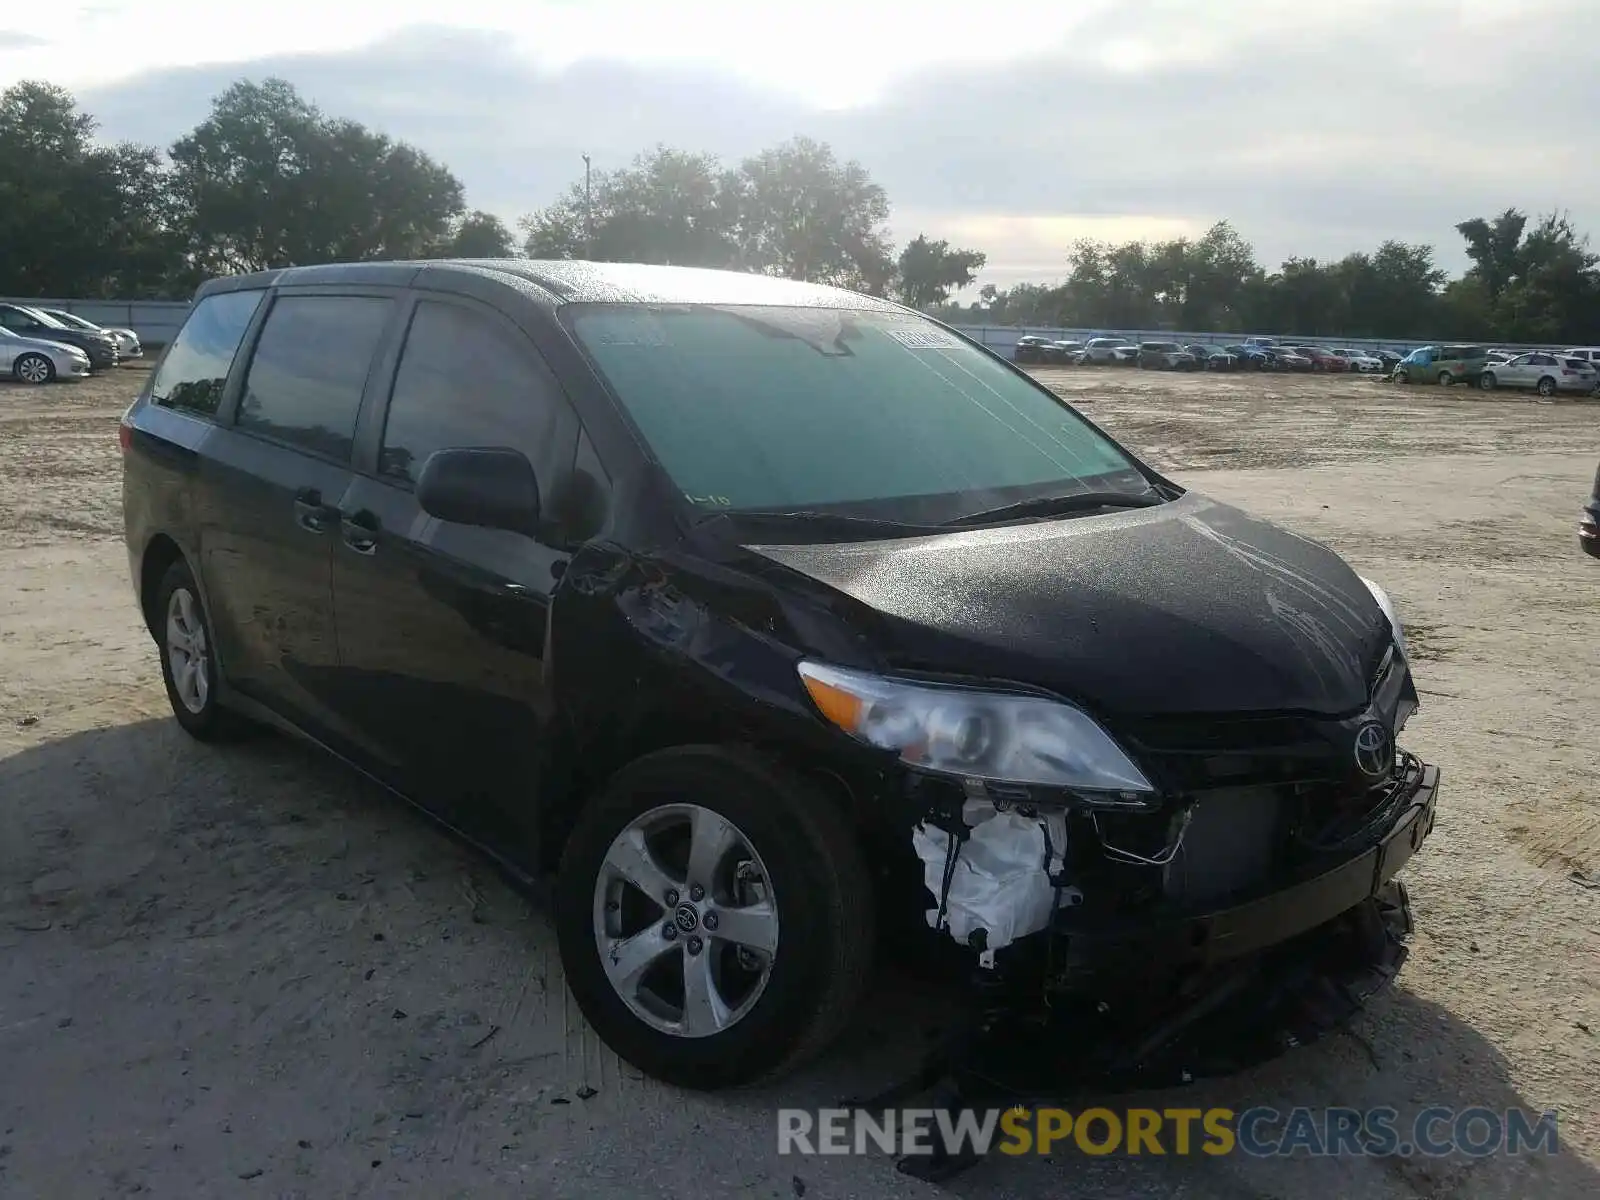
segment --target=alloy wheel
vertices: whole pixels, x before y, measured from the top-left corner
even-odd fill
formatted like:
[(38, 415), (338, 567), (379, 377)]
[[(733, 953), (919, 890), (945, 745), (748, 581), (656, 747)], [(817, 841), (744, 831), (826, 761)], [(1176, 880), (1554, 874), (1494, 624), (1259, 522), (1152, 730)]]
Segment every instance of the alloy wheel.
[(27, 383), (37, 385), (47, 383), (51, 377), (52, 369), (50, 362), (41, 355), (31, 354), (22, 357), (15, 365), (15, 371), (19, 379)]
[(166, 630), (166, 648), (169, 671), (178, 699), (189, 712), (199, 716), (205, 709), (210, 695), (209, 653), (204, 624), (199, 615), (199, 608), (194, 596), (187, 588), (179, 587), (172, 591), (168, 604)]
[(593, 898), (593, 936), (606, 978), (633, 1016), (656, 1030), (676, 1037), (697, 1038), (715, 1035), (737, 1023), (755, 1007), (770, 978), (779, 940), (779, 917), (767, 870), (745, 834), (719, 813), (696, 804), (670, 804), (653, 808), (635, 819), (612, 841), (596, 879)]

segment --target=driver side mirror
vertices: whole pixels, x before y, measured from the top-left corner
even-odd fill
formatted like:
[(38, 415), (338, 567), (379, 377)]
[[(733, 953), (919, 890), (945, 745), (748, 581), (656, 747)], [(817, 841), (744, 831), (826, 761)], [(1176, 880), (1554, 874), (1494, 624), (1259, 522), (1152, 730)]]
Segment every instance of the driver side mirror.
[(540, 531), (540, 500), (534, 469), (526, 456), (517, 450), (505, 448), (463, 448), (436, 451), (426, 459), (415, 488), (419, 506), (431, 516), (456, 523), (511, 531), (538, 538)]

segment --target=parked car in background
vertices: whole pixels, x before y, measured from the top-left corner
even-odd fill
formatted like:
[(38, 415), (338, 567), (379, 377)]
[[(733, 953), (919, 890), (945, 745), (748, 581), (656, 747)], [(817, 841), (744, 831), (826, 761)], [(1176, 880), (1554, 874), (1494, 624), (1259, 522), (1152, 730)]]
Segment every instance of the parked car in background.
[(1273, 347), (1269, 349), (1275, 369), (1294, 372), (1311, 372), (1314, 366), (1313, 359), (1296, 348), (1284, 347)]
[(1600, 380), (1600, 371), (1583, 359), (1564, 357), (1545, 352), (1530, 352), (1515, 357), (1505, 363), (1487, 364), (1478, 376), (1479, 386), (1484, 390), (1493, 390), (1498, 387), (1530, 388), (1543, 396), (1552, 396), (1559, 392), (1592, 392)]
[(1018, 338), (1013, 355), (1014, 361), (1021, 363), (1032, 363), (1043, 362), (1046, 357), (1046, 348), (1052, 344), (1049, 339), (1036, 335), (1025, 335)]
[(1059, 340), (1050, 343), (1047, 349), (1047, 357), (1049, 361), (1055, 362), (1067, 365), (1074, 365), (1080, 362), (1084, 347), (1082, 342), (1071, 340)]
[(1238, 366), (1247, 369), (1260, 370), (1277, 369), (1272, 353), (1267, 348), (1252, 344), (1238, 343), (1223, 347), (1224, 351), (1234, 357)]
[(1276, 347), (1278, 343), (1274, 338), (1259, 336), (1250, 336), (1242, 339), (1243, 344), (1250, 346), (1257, 346), (1266, 349), (1270, 349)]
[(1331, 353), (1347, 362), (1352, 370), (1364, 373), (1376, 373), (1384, 370), (1384, 364), (1381, 359), (1367, 352), (1352, 348), (1335, 348)]
[(53, 318), (68, 328), (91, 332), (102, 332), (109, 335), (117, 344), (120, 361), (143, 357), (143, 349), (137, 333), (133, 329), (122, 327), (106, 327), (95, 324), (78, 315), (64, 310), (40, 309), (42, 313)]
[(1187, 352), (1176, 342), (1143, 342), (1138, 349), (1138, 366), (1142, 369), (1165, 370), (1195, 370), (1197, 363), (1195, 356)]
[(55, 319), (32, 307), (0, 302), (0, 325), (20, 335), (78, 347), (88, 357), (92, 369), (106, 369), (117, 365), (119, 358), (116, 341), (108, 333), (70, 328)]
[(1442, 347), (1424, 346), (1412, 351), (1395, 368), (1393, 376), (1398, 383), (1437, 383), (1446, 387), (1458, 382), (1477, 384), (1487, 362), (1487, 349), (1480, 346), (1447, 345)]
[(1085, 343), (1085, 362), (1095, 364), (1108, 364), (1131, 365), (1138, 353), (1138, 347), (1120, 337), (1099, 337), (1091, 339)]
[(1518, 356), (1514, 352), (1497, 349), (1491, 349), (1486, 352), (1485, 360), (1487, 364), (1505, 363)]
[(1311, 361), (1313, 371), (1333, 373), (1348, 372), (1351, 368), (1350, 363), (1345, 359), (1320, 346), (1298, 346), (1293, 349)]
[(1221, 347), (1198, 344), (1191, 344), (1182, 348), (1195, 358), (1198, 368), (1215, 371), (1231, 371), (1236, 369), (1239, 361), (1236, 355)]
[(1594, 557), (1600, 558), (1600, 468), (1597, 468), (1596, 475), (1591, 495), (1586, 504), (1580, 517), (1579, 530), (1579, 542), (1585, 552)]
[(1384, 349), (1371, 352), (1382, 361), (1384, 372), (1391, 372), (1404, 356), (1391, 350)]
[(0, 324), (0, 374), (7, 375), (23, 383), (38, 385), (58, 380), (84, 378), (91, 374), (90, 362), (85, 352), (75, 346), (32, 337), (25, 337)]
[(1600, 348), (1592, 347), (1582, 347), (1569, 349), (1561, 352), (1562, 356), (1583, 360), (1600, 370)]

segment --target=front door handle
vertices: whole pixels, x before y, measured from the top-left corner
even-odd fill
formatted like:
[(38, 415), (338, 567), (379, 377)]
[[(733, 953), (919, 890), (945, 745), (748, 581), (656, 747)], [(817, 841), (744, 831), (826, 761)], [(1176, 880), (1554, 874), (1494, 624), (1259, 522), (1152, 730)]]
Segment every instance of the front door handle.
[(302, 489), (295, 494), (294, 505), (296, 523), (302, 528), (312, 533), (322, 533), (329, 530), (335, 511), (322, 502), (320, 492), (315, 489)]
[(368, 510), (362, 510), (352, 515), (341, 515), (341, 533), (344, 544), (353, 551), (365, 555), (372, 555), (376, 549), (380, 524), (376, 516)]

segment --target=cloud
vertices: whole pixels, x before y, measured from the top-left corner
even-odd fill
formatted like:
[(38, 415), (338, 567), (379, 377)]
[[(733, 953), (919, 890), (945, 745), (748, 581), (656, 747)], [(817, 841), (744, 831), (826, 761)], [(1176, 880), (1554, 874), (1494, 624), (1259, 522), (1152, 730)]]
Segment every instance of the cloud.
[(12, 30), (0, 29), (0, 53), (44, 47), (49, 44), (48, 40), (41, 36), (18, 30)]
[[(466, 183), (470, 202), (511, 217), (548, 203), (581, 173), (584, 152), (601, 168), (620, 166), (658, 141), (734, 159), (802, 132), (862, 161), (895, 202), (894, 233), (904, 239), (922, 230), (988, 251), (995, 281), (1060, 277), (1073, 238), (1191, 235), (1228, 218), (1271, 265), (1291, 254), (1336, 256), (1392, 237), (1435, 244), (1450, 267), (1462, 265), (1456, 221), (1513, 206), (1536, 212), (1567, 208), (1581, 227), (1600, 229), (1600, 164), (1589, 119), (1600, 107), (1600, 72), (1551, 68), (1548, 47), (1600, 45), (1600, 7), (1586, 0), (1385, 4), (1354, 0), (1323, 15), (1242, 1), (1227, 21), (1179, 0), (1148, 0), (1090, 12), (1071, 31), (1014, 61), (929, 62), (896, 76), (872, 102), (825, 110), (750, 81), (750, 72), (688, 62), (585, 59), (557, 67), (535, 65), (498, 34), (441, 28), (411, 29), (362, 49), (321, 55), (274, 56), (243, 64), (159, 70), (81, 94), (107, 134), (166, 145), (205, 116), (210, 97), (238, 77), (286, 76), (329, 112), (349, 116), (419, 145), (450, 165)], [(1017, 37), (1028, 25), (1000, 15), (975, 19), (975, 37)], [(779, 55), (769, 43), (751, 54)]]

